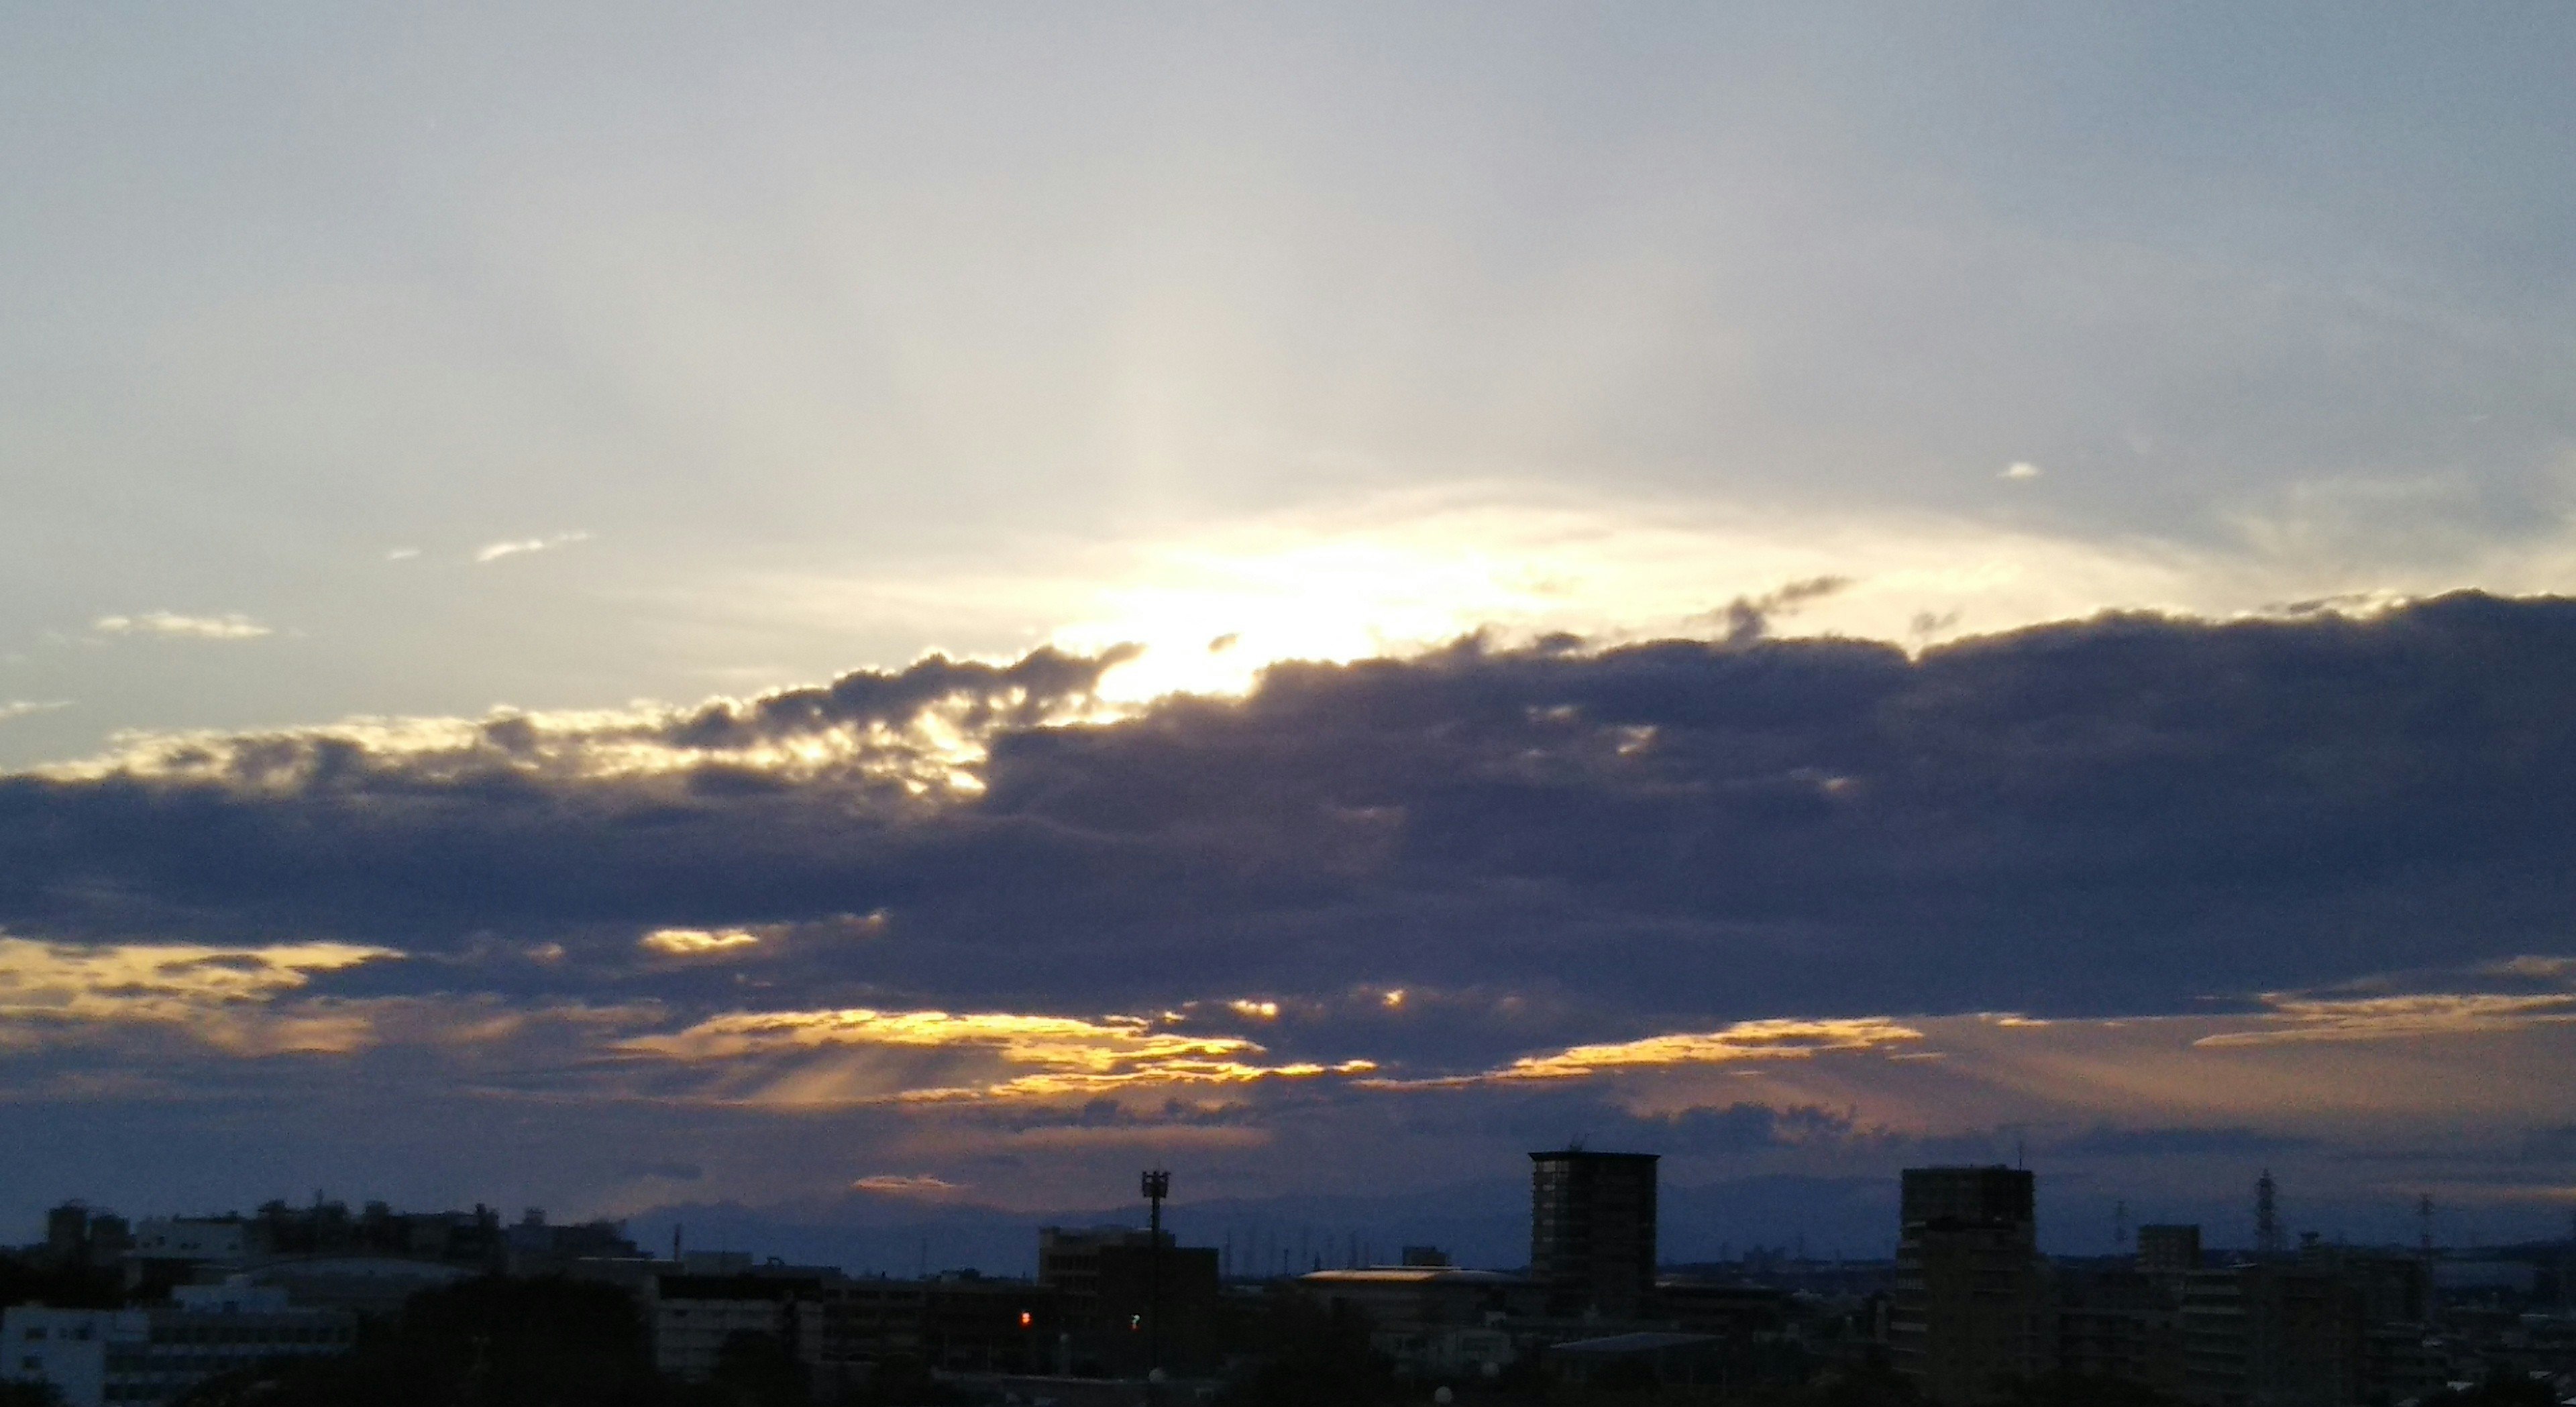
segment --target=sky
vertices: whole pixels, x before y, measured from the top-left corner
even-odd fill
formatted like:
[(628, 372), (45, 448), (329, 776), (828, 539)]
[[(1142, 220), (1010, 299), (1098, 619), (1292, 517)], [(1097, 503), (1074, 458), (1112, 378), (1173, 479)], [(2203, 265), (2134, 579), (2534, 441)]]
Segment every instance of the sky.
[(2576, 885), (2576, 396), (2575, 16), (2559, 5), (1844, 6), (246, 6), (32, 4), (0, 18), (0, 781), (0, 1103), (22, 1151), (0, 1167), (0, 1223), (75, 1194), (134, 1213), (334, 1194), (706, 1223), (800, 1244), (1122, 1209), (1138, 1166), (1166, 1163), (1198, 1232), (1426, 1226), (1508, 1264), (1528, 1150), (1573, 1141), (1665, 1153), (1669, 1256), (1801, 1239), (1883, 1251), (1902, 1165), (2027, 1158), (2054, 1245), (2107, 1250), (2119, 1217), (2198, 1219), (2235, 1244), (2266, 1166), (2298, 1228), (2410, 1240), (2426, 1194), (2451, 1240), (2563, 1233), (2576, 1203)]

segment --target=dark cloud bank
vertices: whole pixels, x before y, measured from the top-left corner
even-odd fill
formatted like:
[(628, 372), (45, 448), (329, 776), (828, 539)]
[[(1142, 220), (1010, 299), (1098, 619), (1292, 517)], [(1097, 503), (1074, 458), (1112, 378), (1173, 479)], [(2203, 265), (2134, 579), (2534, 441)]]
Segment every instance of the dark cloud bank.
[[(2576, 835), (2576, 602), (2457, 595), (2376, 616), (2207, 623), (2121, 615), (1968, 641), (1913, 659), (1878, 643), (1749, 639), (1499, 651), (1469, 643), (1417, 660), (1277, 667), (1245, 701), (1175, 700), (1118, 723), (1066, 726), (1107, 663), (1042, 652), (1009, 667), (938, 662), (587, 735), (528, 718), (490, 722), (467, 747), (404, 751), (350, 729), (216, 743), (174, 764), (0, 781), (0, 924), (21, 936), (67, 940), (340, 938), (453, 957), (559, 942), (564, 960), (477, 972), (471, 986), (596, 993), (602, 983), (740, 1002), (718, 968), (649, 963), (634, 939), (654, 926), (823, 925), (837, 940), (776, 944), (757, 970), (800, 1003), (897, 998), (1031, 1010), (1121, 1011), (1197, 997), (1340, 992), (1360, 983), (1532, 995), (1654, 1030), (1657, 1016), (2003, 1009), (2072, 1014), (2184, 1009), (2200, 998), (2565, 949)], [(980, 793), (903, 783), (930, 762), (917, 725), (935, 716), (990, 742)], [(338, 984), (467, 985), (454, 962), (361, 968)], [(633, 775), (581, 764), (611, 742), (659, 749), (685, 764)], [(855, 752), (791, 767), (779, 745), (860, 736)], [(890, 916), (856, 937), (844, 915)]]

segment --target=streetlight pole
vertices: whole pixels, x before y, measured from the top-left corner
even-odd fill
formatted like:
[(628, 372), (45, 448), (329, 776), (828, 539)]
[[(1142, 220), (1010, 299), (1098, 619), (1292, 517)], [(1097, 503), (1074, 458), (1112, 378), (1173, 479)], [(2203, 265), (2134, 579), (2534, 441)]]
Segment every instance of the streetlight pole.
[(1159, 1365), (1160, 1297), (1160, 1268), (1162, 1253), (1162, 1202), (1168, 1194), (1170, 1178), (1168, 1171), (1153, 1168), (1142, 1173), (1142, 1191), (1150, 1205), (1147, 1318), (1148, 1378)]

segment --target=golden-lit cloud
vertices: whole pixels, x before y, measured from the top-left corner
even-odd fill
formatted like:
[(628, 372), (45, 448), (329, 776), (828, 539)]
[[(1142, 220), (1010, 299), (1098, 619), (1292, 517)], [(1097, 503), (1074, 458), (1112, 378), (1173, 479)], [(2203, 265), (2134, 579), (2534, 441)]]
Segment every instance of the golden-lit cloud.
[(757, 947), (762, 941), (759, 935), (744, 929), (713, 930), (671, 927), (653, 930), (638, 940), (638, 946), (648, 951), (669, 956), (703, 956), (736, 953)]
[(1263, 1063), (1264, 1047), (1236, 1036), (1184, 1034), (1148, 1018), (1112, 1016), (1095, 1020), (1022, 1014), (860, 1010), (740, 1012), (712, 1017), (675, 1033), (631, 1037), (616, 1044), (620, 1052), (744, 1075), (736, 1096), (753, 1103), (787, 1106), (1034, 1099), (1107, 1094), (1139, 1086), (1216, 1085), (1365, 1073), (1375, 1067), (1368, 1061)]
[(226, 1053), (252, 1055), (291, 1050), (346, 1051), (367, 1043), (370, 1026), (362, 1012), (329, 1004), (305, 1004), (281, 1010), (272, 1003), (307, 986), (315, 975), (402, 956), (391, 949), (324, 942), (233, 948), (186, 944), (73, 945), (0, 936), (0, 1042), (20, 1044), (101, 1025), (140, 1024), (175, 1027)]
[(307, 985), (314, 974), (402, 956), (392, 949), (322, 941), (240, 949), (190, 944), (73, 945), (0, 936), (0, 1017), (58, 1017), (72, 1020), (177, 1019), (214, 1005), (264, 1000)]
[(1385, 1088), (1446, 1088), (1579, 1079), (1606, 1074), (1666, 1072), (1761, 1061), (1802, 1060), (1822, 1053), (1871, 1051), (1922, 1040), (1924, 1032), (1886, 1017), (1831, 1019), (1762, 1019), (1737, 1022), (1716, 1031), (1659, 1035), (1624, 1042), (1581, 1045), (1546, 1054), (1521, 1057), (1505, 1065), (1473, 1075), (1367, 1082)]
[(1863, 1051), (1922, 1039), (1923, 1032), (1883, 1017), (1821, 1020), (1769, 1019), (1738, 1022), (1713, 1032), (1669, 1034), (1620, 1043), (1575, 1046), (1550, 1055), (1523, 1057), (1491, 1073), (1490, 1078), (1504, 1080), (1543, 1080), (1573, 1078), (1609, 1071), (1720, 1064), (1752, 1060), (1801, 1059), (1825, 1052)]
[(902, 1198), (935, 1199), (953, 1195), (963, 1190), (959, 1185), (936, 1176), (925, 1174), (874, 1174), (855, 1179), (849, 1184), (852, 1190), (883, 1196)]
[(2576, 994), (2541, 994), (2443, 993), (2344, 998), (2266, 996), (2272, 1016), (2258, 1028), (2220, 1032), (2202, 1037), (2195, 1044), (2208, 1047), (2247, 1046), (2301, 1042), (2344, 1042), (2463, 1035), (2520, 1030), (2538, 1025), (2576, 1023)]
[(1866, 1124), (1924, 1137), (2014, 1127), (2257, 1128), (2280, 1134), (2332, 1140), (2443, 1121), (2453, 1127), (2565, 1124), (2576, 1117), (2576, 1092), (2554, 1073), (2575, 1053), (2576, 1023), (2544, 1011), (2405, 999), (2368, 1011), (2072, 1018), (2041, 1022), (1983, 1014), (1907, 1017), (1937, 1060), (1903, 1059), (1770, 1062), (1691, 1072), (1677, 1067), (1628, 1090), (1631, 1106), (1661, 1112), (1745, 1101), (1853, 1109)]

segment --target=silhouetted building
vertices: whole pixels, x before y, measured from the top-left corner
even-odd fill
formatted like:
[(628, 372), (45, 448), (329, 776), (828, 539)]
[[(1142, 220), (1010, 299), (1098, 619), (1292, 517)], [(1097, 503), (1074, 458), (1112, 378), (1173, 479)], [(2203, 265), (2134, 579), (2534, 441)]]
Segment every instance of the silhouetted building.
[(576, 1262), (594, 1260), (638, 1260), (644, 1252), (623, 1234), (622, 1223), (605, 1219), (573, 1224), (549, 1224), (542, 1209), (528, 1207), (519, 1223), (506, 1229), (503, 1238), (508, 1274), (523, 1276), (566, 1273)]
[(1974, 1403), (1996, 1399), (2013, 1378), (2035, 1376), (2053, 1359), (2044, 1265), (2035, 1248), (2034, 1180), (2028, 1171), (1993, 1166), (1907, 1169), (1902, 1173), (1900, 1238), (1889, 1326), (1890, 1361), (1934, 1403)]
[(105, 1267), (116, 1263), (131, 1249), (132, 1239), (127, 1220), (111, 1213), (96, 1211), (76, 1199), (48, 1210), (45, 1239), (41, 1251), (43, 1259), (59, 1267)]
[(2200, 1227), (2195, 1224), (2151, 1224), (2138, 1227), (2136, 1245), (2136, 1265), (2143, 1274), (2159, 1277), (2178, 1277), (2200, 1269), (2201, 1247)]
[(2182, 1313), (2187, 1369), (2187, 1395), (2197, 1402), (2268, 1407), (2333, 1407), (2369, 1400), (2398, 1400), (2440, 1385), (2439, 1368), (2421, 1352), (2429, 1305), (2423, 1266), (2413, 1257), (2351, 1253), (2313, 1243), (2297, 1265), (2268, 1261), (2197, 1272), (2187, 1277)]
[(2187, 1384), (2179, 1282), (2137, 1271), (2086, 1271), (2061, 1269), (2049, 1279), (2049, 1303), (2052, 1332), (2046, 1361), (2035, 1366), (2079, 1376), (2141, 1384), (2170, 1395), (2179, 1395)]
[(986, 1279), (969, 1274), (943, 1277), (926, 1285), (922, 1336), (924, 1356), (931, 1366), (949, 1371), (1016, 1374), (1048, 1373), (1057, 1370), (1062, 1318), (1059, 1295), (1030, 1281)]
[(1567, 1150), (1533, 1153), (1531, 1277), (1547, 1290), (1550, 1314), (1632, 1321), (1645, 1315), (1652, 1301), (1657, 1260), (1657, 1155)]
[(1372, 1348), (1388, 1357), (1403, 1376), (1428, 1379), (1464, 1377), (1511, 1365), (1518, 1354), (1505, 1322), (1544, 1311), (1546, 1290), (1527, 1278), (1494, 1272), (1434, 1266), (1315, 1271), (1294, 1281), (1298, 1292), (1324, 1307), (1354, 1310), (1370, 1324)]
[(1074, 1367), (1121, 1374), (1147, 1371), (1149, 1316), (1159, 1309), (1159, 1350), (1164, 1366), (1181, 1370), (1214, 1363), (1220, 1267), (1216, 1248), (1177, 1246), (1170, 1232), (1162, 1233), (1158, 1262), (1153, 1232), (1123, 1227), (1076, 1229), (1049, 1227), (1040, 1231), (1038, 1283), (1060, 1296)]
[[(881, 1365), (897, 1359), (930, 1360), (925, 1337), (929, 1287), (922, 1281), (867, 1278), (832, 1281), (796, 1303), (795, 1351), (811, 1372), (813, 1386), (822, 1401), (872, 1379)], [(1058, 1331), (1051, 1322), (1041, 1328), (1033, 1304), (1031, 1329), (1048, 1336)]]

